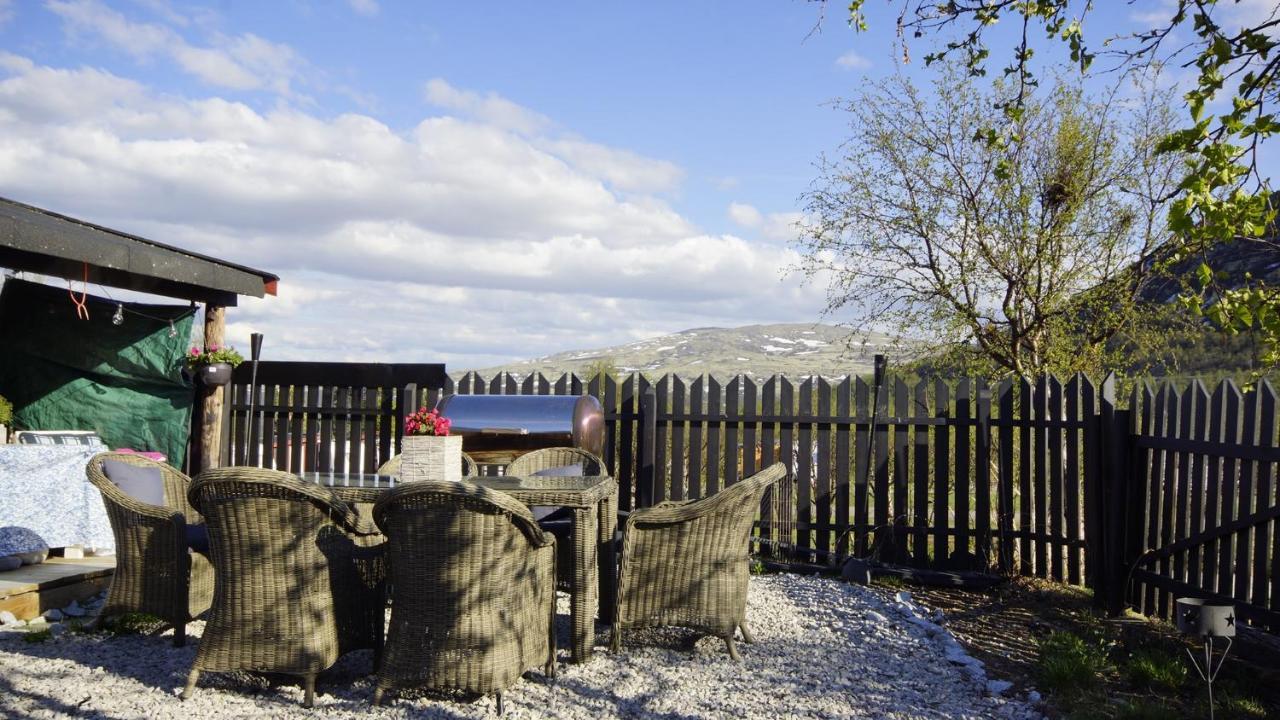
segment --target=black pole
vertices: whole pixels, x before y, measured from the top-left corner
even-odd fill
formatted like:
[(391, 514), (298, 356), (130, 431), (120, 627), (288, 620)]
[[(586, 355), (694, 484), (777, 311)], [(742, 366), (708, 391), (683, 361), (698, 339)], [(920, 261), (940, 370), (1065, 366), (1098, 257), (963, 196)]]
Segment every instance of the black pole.
[(251, 377), (249, 407), (246, 425), (246, 432), (245, 443), (251, 443), (257, 442), (253, 433), (254, 406), (256, 398), (256, 377), (263, 339), (263, 333), (251, 333)]
[[(870, 478), (872, 471), (873, 450), (877, 428), (880, 399), (887, 369), (887, 356), (877, 353), (874, 357), (873, 388), (873, 394), (869, 429), (867, 437), (866, 460), (864, 464), (863, 486), (870, 491)], [(871, 559), (879, 559), (882, 543), (878, 541), (882, 536), (882, 532), (878, 528), (870, 554)]]

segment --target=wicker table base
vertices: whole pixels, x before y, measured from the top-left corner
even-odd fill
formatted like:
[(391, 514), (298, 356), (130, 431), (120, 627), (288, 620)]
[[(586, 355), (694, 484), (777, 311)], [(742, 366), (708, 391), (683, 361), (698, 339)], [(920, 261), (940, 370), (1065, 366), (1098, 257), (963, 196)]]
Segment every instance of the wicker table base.
[[(527, 506), (557, 506), (571, 508), (574, 514), (574, 525), (571, 540), (573, 548), (573, 564), (570, 584), (572, 633), (571, 660), (577, 664), (590, 659), (594, 646), (597, 613), (601, 622), (612, 623), (617, 583), (617, 557), (613, 539), (616, 529), (617, 483), (609, 476), (573, 477), (499, 477), (479, 476), (464, 478), (468, 482), (508, 494)], [(343, 500), (350, 503), (372, 505), (383, 491), (395, 486), (397, 479), (387, 476), (335, 473), (303, 473), (303, 479), (330, 487)], [(362, 515), (366, 515), (367, 507), (360, 510)]]

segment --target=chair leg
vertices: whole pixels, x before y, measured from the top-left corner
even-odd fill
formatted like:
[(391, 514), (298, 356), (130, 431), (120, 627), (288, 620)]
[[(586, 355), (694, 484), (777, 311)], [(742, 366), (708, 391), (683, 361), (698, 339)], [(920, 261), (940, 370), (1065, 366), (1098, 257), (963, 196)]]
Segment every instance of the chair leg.
[(314, 704), (314, 697), (316, 674), (313, 673), (303, 676), (305, 693), (304, 702), (304, 707), (311, 708)]
[(736, 648), (735, 642), (732, 632), (724, 638), (729, 653), (732, 659), (736, 662), (740, 662), (741, 658)]
[(184, 689), (181, 695), (181, 700), (188, 700), (192, 695), (201, 671), (194, 667), (190, 672)]
[(739, 625), (739, 629), (742, 634), (744, 643), (753, 644), (755, 640), (751, 633), (748, 630), (747, 626), (746, 627), (745, 623)]
[(373, 698), (372, 704), (376, 706), (380, 704), (385, 694), (385, 690), (382, 686), (378, 686), (375, 690)]
[(504, 708), (503, 693), (499, 691), (496, 695), (497, 714), (500, 716), (504, 714)]
[(186, 623), (182, 620), (173, 621), (174, 637), (173, 646), (179, 648), (184, 647), (186, 643)]
[(619, 653), (622, 649), (622, 630), (619, 625), (615, 624), (612, 630), (612, 633), (610, 645), (610, 651), (614, 653)]

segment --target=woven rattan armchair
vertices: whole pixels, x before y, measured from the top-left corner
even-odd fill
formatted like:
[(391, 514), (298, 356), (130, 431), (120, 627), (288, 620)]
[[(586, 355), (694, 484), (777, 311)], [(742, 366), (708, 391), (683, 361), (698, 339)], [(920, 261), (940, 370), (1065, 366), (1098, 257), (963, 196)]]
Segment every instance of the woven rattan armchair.
[(428, 481), (402, 485), (385, 493), (375, 506), (374, 517), (387, 539), (392, 608), (385, 652), (379, 667), (374, 703), (380, 702), (386, 690), (419, 687), (497, 695), (498, 711), (502, 710), (502, 692), (529, 669), (541, 666), (546, 674), (554, 676), (555, 539), (539, 529), (526, 507), (506, 495), (467, 483)]
[(191, 485), (190, 500), (205, 515), (216, 578), (212, 609), (182, 696), (189, 699), (201, 672), (259, 671), (297, 675), (303, 679), (306, 707), (313, 705), (315, 677), (348, 651), (364, 648), (381, 649), (385, 616), (385, 582), (384, 545), (364, 546), (358, 540), (376, 534), (375, 529), (360, 521), (352, 509), (326, 489), (281, 471), (235, 467), (204, 471)]
[[(398, 475), (400, 470), (401, 462), (401, 456), (398, 454), (391, 457), (378, 468), (377, 475)], [(479, 474), (478, 466), (474, 459), (464, 451), (461, 455), (463, 464), (462, 471), (462, 476), (475, 476)]]
[[(116, 563), (106, 601), (94, 625), (113, 615), (132, 612), (153, 614), (174, 626), (174, 646), (185, 645), (185, 624), (208, 609), (213, 593), (214, 580), (212, 566), (206, 556), (188, 551), (187, 526), (202, 523), (203, 519), (187, 500), (190, 478), (171, 466), (134, 454), (108, 452), (92, 456), (86, 467), (86, 477), (101, 493), (112, 528), (115, 543)], [(131, 465), (159, 469), (163, 481), (165, 505), (157, 506), (141, 502), (129, 496), (108, 479), (101, 464), (108, 459)]]
[(518, 457), (506, 467), (504, 474), (523, 477), (554, 468), (581, 464), (583, 468), (582, 475), (593, 476), (603, 474), (603, 464), (599, 458), (588, 451), (569, 447), (556, 447), (534, 450)]
[(744, 625), (749, 577), (749, 535), (764, 493), (787, 473), (783, 464), (777, 463), (706, 498), (694, 501), (662, 504), (633, 511), (627, 519), (624, 532), (616, 610), (611, 645), (613, 651), (621, 651), (623, 631), (629, 628), (670, 625), (692, 627), (724, 639), (731, 658), (740, 660), (734, 641), (735, 631), (741, 628), (745, 642), (754, 641)]
[[(518, 457), (506, 467), (504, 474), (519, 477), (530, 476), (542, 471), (581, 464), (583, 476), (597, 476), (603, 474), (603, 463), (598, 457), (587, 451), (570, 447), (555, 447), (535, 450)], [(574, 548), (570, 540), (572, 528), (572, 517), (561, 517), (557, 514), (539, 523), (543, 529), (556, 535), (558, 543), (558, 580), (560, 589), (568, 591), (572, 584), (573, 553)]]

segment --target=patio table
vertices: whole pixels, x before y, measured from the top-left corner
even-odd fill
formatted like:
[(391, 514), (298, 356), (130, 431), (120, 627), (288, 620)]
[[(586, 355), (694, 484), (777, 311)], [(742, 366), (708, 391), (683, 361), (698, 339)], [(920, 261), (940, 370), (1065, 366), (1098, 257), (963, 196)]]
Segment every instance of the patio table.
[[(464, 481), (505, 493), (527, 506), (558, 506), (572, 509), (574, 517), (571, 541), (574, 559), (570, 583), (572, 635), (571, 659), (576, 663), (584, 662), (590, 658), (594, 644), (597, 609), (602, 622), (611, 623), (615, 605), (617, 562), (614, 538), (616, 528), (617, 482), (609, 476), (530, 477), (494, 476), (467, 476)], [(346, 503), (373, 504), (381, 493), (399, 482), (394, 476), (349, 473), (309, 472), (299, 474), (305, 480), (329, 487)]]

